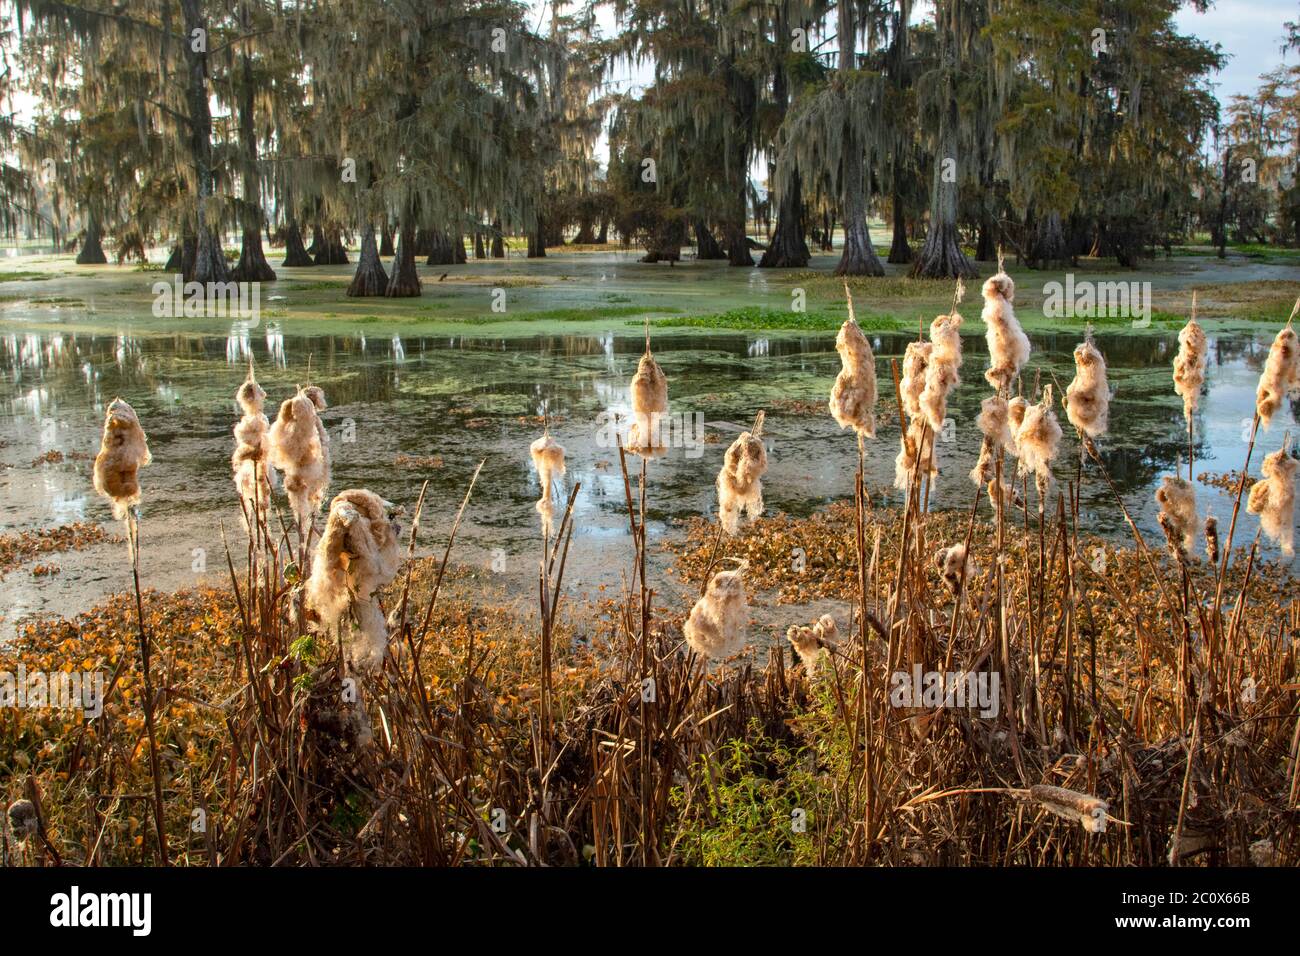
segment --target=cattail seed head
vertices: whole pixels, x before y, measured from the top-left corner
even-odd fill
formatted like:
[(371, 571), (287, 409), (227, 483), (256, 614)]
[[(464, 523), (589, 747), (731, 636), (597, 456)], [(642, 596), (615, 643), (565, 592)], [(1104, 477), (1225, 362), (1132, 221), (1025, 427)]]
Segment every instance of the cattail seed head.
[(308, 528), (322, 504), (330, 479), (331, 464), (329, 437), (317, 413), (325, 407), (324, 394), (318, 386), (300, 389), (296, 395), (281, 404), (277, 418), (269, 433), (271, 465), (283, 471), (285, 491), (289, 498), (291, 508), (301, 528)]
[(1080, 432), (1094, 439), (1103, 436), (1108, 429), (1109, 390), (1106, 363), (1102, 354), (1090, 340), (1077, 345), (1074, 351), (1076, 375), (1066, 390), (1066, 407), (1068, 421)]
[(963, 319), (958, 313), (938, 316), (931, 325), (930, 334), (931, 351), (925, 369), (924, 386), (917, 403), (935, 433), (942, 431), (945, 418), (948, 397), (960, 382), (959, 370), (962, 364), (961, 343), (959, 332)]
[(1206, 542), (1206, 554), (1211, 565), (1217, 565), (1220, 557), (1218, 523), (1218, 519), (1211, 513), (1207, 513), (1204, 525), (1204, 531)]
[(1109, 808), (1108, 802), (1084, 793), (1048, 785), (1036, 785), (1029, 788), (1028, 798), (1042, 808), (1062, 818), (1081, 824), (1085, 830), (1091, 833), (1104, 832), (1106, 824), (1106, 818)]
[(1200, 394), (1205, 378), (1208, 354), (1208, 342), (1205, 333), (1193, 317), (1179, 333), (1179, 350), (1174, 360), (1173, 377), (1176, 392), (1183, 400), (1185, 421), (1190, 422), (1199, 404)]
[(354, 650), (354, 659), (359, 667), (370, 668), (381, 664), (388, 640), (387, 624), (377, 599), (377, 592), (393, 580), (403, 560), (396, 517), (401, 511), (368, 490), (354, 489), (341, 492), (331, 502), (325, 529), (318, 543), (313, 557), (311, 575), (306, 584), (306, 603), (319, 617), (318, 627), (327, 628), (337, 624), (350, 607), (354, 611), (360, 626), (361, 638)]
[(16, 839), (22, 842), (38, 833), (40, 824), (39, 817), (35, 805), (29, 799), (18, 799), (11, 803), (7, 810), (7, 814), (10, 828)]
[(710, 580), (705, 593), (694, 605), (684, 626), (684, 635), (690, 647), (697, 652), (716, 659), (728, 657), (738, 652), (747, 640), (748, 608), (743, 576), (746, 565), (742, 562), (737, 568), (716, 573)]
[(1251, 487), (1248, 500), (1248, 512), (1259, 516), (1261, 527), (1267, 537), (1279, 546), (1286, 556), (1294, 555), (1295, 489), (1297, 462), (1285, 447), (1265, 457), (1261, 466), (1262, 479)]
[(725, 532), (731, 536), (738, 532), (742, 514), (752, 521), (761, 515), (764, 509), (762, 479), (768, 467), (767, 453), (761, 437), (761, 417), (756, 432), (744, 431), (727, 449), (722, 467), (716, 479), (719, 507), (719, 519)]
[(1196, 528), (1198, 517), (1195, 498), (1195, 487), (1188, 481), (1176, 476), (1165, 476), (1155, 494), (1155, 499), (1160, 508), (1159, 520), (1173, 547), (1185, 555), (1190, 554), (1195, 544)]
[(1264, 369), (1258, 382), (1256, 407), (1262, 424), (1267, 427), (1287, 396), (1300, 394), (1300, 342), (1294, 329), (1289, 325), (1279, 332), (1271, 345)]
[(910, 421), (907, 429), (900, 438), (900, 451), (895, 460), (895, 487), (905, 491), (910, 488), (913, 473), (918, 472), (923, 477), (934, 478), (938, 473), (935, 451), (935, 433), (929, 430), (926, 421), (922, 416)]
[(1029, 359), (1030, 344), (1014, 313), (1014, 281), (1002, 271), (985, 281), (982, 294), (985, 304), (981, 314), (987, 328), (986, 335), (991, 365), (985, 374), (986, 380), (997, 390), (1006, 391)]
[(936, 563), (946, 583), (954, 594), (959, 594), (965, 582), (968, 582), (977, 570), (974, 562), (970, 559), (964, 542), (958, 542), (950, 547), (942, 549), (936, 553)]
[(234, 484), (242, 502), (241, 520), (246, 521), (267, 508), (275, 481), (275, 470), (270, 466), (269, 421), (263, 410), (266, 393), (255, 380), (251, 365), (248, 377), (236, 392), (236, 403), (244, 415), (234, 427), (235, 448), (231, 461)]
[(788, 628), (787, 637), (798, 655), (806, 673), (811, 676), (818, 672), (827, 650), (835, 646), (838, 637), (837, 626), (832, 616), (828, 614), (823, 616), (810, 627), (794, 625)]
[(843, 323), (836, 337), (836, 347), (841, 359), (842, 367), (833, 386), (829, 401), (829, 409), (838, 425), (843, 429), (851, 427), (862, 437), (874, 439), (876, 428), (875, 408), (878, 396), (874, 356), (870, 345), (854, 319), (850, 318)]
[(115, 519), (125, 520), (130, 510), (141, 502), (141, 491), (138, 480), (138, 469), (150, 464), (152, 460), (145, 433), (133, 408), (121, 398), (115, 398), (107, 408), (100, 449), (94, 463), (93, 481), (95, 490), (110, 501)]
[[(1051, 465), (1058, 453), (1062, 432), (1055, 413), (1052, 397), (1053, 388), (1050, 384), (1044, 387), (1042, 399), (1037, 405), (1026, 405), (1019, 427), (1015, 431), (1015, 438), (1020, 460), (1020, 475), (1034, 474), (1040, 495), (1040, 511), (1043, 507), (1043, 497), (1050, 486)], [(1016, 413), (1013, 401), (1011, 417), (1014, 423)]]
[(647, 341), (647, 349), (639, 361), (637, 370), (630, 383), (629, 390), (634, 422), (627, 439), (627, 446), (629, 450), (644, 457), (654, 457), (665, 450), (661, 440), (659, 424), (662, 416), (668, 410), (668, 392), (666, 375), (649, 350)]
[(553, 530), (553, 518), (552, 491), (553, 483), (565, 474), (565, 449), (548, 432), (530, 444), (530, 456), (541, 486), (541, 494), (536, 504), (537, 511), (541, 517), (544, 534), (549, 537)]

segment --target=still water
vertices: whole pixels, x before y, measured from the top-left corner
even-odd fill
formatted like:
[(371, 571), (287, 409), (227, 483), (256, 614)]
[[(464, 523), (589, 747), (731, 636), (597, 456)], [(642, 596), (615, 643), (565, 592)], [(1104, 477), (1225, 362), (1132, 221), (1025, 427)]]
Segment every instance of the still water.
[[(155, 463), (143, 472), (143, 580), (162, 589), (225, 579), (221, 526), (239, 536), (229, 465), (236, 411), (233, 397), (251, 358), (268, 393), (268, 416), (300, 381), (323, 385), (331, 406), (322, 416), (333, 440), (333, 491), (364, 486), (411, 510), (427, 477), (425, 544), (440, 549), (475, 465), (486, 461), (456, 549), (461, 561), (505, 568), (503, 583), (535, 590), (538, 486), (527, 455), (544, 411), (569, 455), (563, 494), (580, 481), (569, 584), (617, 584), (628, 564), (628, 526), (617, 450), (601, 443), (601, 420), (627, 410), (627, 385), (643, 347), (637, 330), (624, 327), (589, 334), (500, 338), (487, 333), (436, 337), (286, 336), (275, 326), (234, 326), (226, 336), (0, 332), (0, 529), (5, 533), (78, 521), (111, 522), (109, 510), (91, 488), (90, 471), (106, 404), (118, 395), (134, 405), (148, 434)], [(713, 508), (713, 484), (726, 444), (764, 408), (771, 465), (765, 484), (768, 511), (804, 514), (850, 494), (857, 447), (823, 409), (839, 364), (833, 334), (665, 333), (654, 338), (655, 352), (669, 379), (672, 410), (703, 422), (707, 443), (698, 449), (678, 448), (651, 464), (651, 533), (662, 540), (675, 521)], [(1151, 492), (1187, 453), (1181, 408), (1170, 379), (1175, 335), (1098, 336), (1110, 367), (1112, 433), (1100, 443), (1108, 467), (1142, 529), (1159, 538)], [(1212, 336), (1207, 388), (1197, 422), (1197, 474), (1239, 469), (1267, 339)], [(61, 573), (37, 579), (25, 567), (8, 574), (2, 637), (24, 613), (78, 611), (124, 586), (115, 545), (52, 556)], [(964, 338), (963, 382), (950, 405), (951, 441), (939, 445), (941, 475), (931, 499), (933, 508), (969, 507), (972, 489), (967, 478), (981, 441), (973, 419), (984, 396), (985, 343), (979, 334)], [(900, 357), (910, 336), (875, 333), (884, 427), (869, 447), (869, 487), (875, 496), (890, 486), (899, 433), (887, 360)], [(1038, 335), (1024, 383), (1057, 381), (1059, 395), (1072, 376), (1074, 336)], [(1083, 503), (1087, 528), (1121, 541), (1128, 534), (1109, 492), (1097, 476), (1085, 480)], [(1292, 402), (1261, 437), (1262, 452), (1273, 451), (1296, 425), (1297, 407)], [(1230, 496), (1199, 483), (1198, 502), (1226, 520), (1231, 511)], [(1060, 412), (1067, 434), (1056, 473), (1072, 478), (1077, 445)], [(1256, 528), (1244, 511), (1237, 542), (1249, 541)], [(63, 462), (39, 463), (49, 451), (63, 453)]]

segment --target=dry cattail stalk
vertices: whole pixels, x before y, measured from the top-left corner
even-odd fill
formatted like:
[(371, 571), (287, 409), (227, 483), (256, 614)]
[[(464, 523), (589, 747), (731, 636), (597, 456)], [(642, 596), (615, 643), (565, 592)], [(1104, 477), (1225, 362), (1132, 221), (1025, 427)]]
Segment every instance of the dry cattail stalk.
[(767, 454), (761, 436), (764, 414), (760, 411), (752, 431), (742, 432), (725, 453), (723, 466), (716, 479), (719, 507), (719, 521), (727, 534), (734, 535), (738, 532), (742, 514), (752, 521), (761, 515), (764, 509), (762, 479), (768, 467)]
[(826, 613), (810, 627), (793, 625), (787, 631), (787, 637), (798, 655), (806, 673), (811, 676), (817, 673), (825, 651), (836, 646), (838, 634), (837, 626), (832, 616)]
[(650, 458), (664, 450), (660, 433), (660, 420), (668, 407), (668, 396), (666, 375), (650, 353), (648, 331), (646, 349), (638, 364), (638, 369), (630, 384), (630, 397), (634, 420), (627, 439), (627, 448), (634, 453)]
[(1030, 344), (1014, 313), (1014, 281), (1003, 272), (998, 272), (984, 283), (982, 293), (985, 303), (981, 316), (987, 327), (986, 336), (990, 357), (990, 366), (985, 375), (987, 381), (997, 390), (1006, 391), (1027, 362), (1030, 354)]
[(326, 407), (323, 391), (318, 386), (309, 386), (283, 402), (269, 434), (272, 466), (284, 473), (284, 487), (300, 529), (310, 528), (313, 517), (321, 507), (330, 479), (331, 470), (329, 437), (317, 413)]
[(746, 562), (742, 561), (735, 569), (717, 572), (710, 580), (705, 593), (694, 605), (684, 626), (684, 635), (690, 647), (697, 652), (713, 658), (724, 658), (736, 653), (744, 646), (747, 637), (748, 607), (743, 578)]
[(146, 436), (132, 407), (120, 398), (115, 398), (107, 408), (100, 449), (95, 459), (93, 481), (95, 490), (110, 501), (116, 520), (125, 520), (131, 509), (141, 502), (141, 492), (138, 480), (138, 469), (152, 463)]
[(1016, 487), (1004, 481), (1000, 483), (995, 479), (988, 482), (986, 488), (990, 501), (994, 507), (1000, 507), (1007, 511), (1014, 510), (1019, 504)]
[[(1038, 405), (1026, 406), (1021, 421), (1014, 434), (1020, 459), (1020, 475), (1034, 474), (1040, 498), (1039, 504), (1041, 513), (1051, 479), (1051, 465), (1058, 453), (1062, 432), (1056, 417), (1052, 399), (1052, 385), (1044, 386), (1042, 399)], [(1015, 420), (1014, 401), (1012, 407), (1012, 420)]]
[(1300, 342), (1294, 329), (1288, 323), (1277, 335), (1271, 345), (1264, 369), (1258, 382), (1256, 407), (1262, 424), (1267, 427), (1287, 396), (1300, 393)]
[(246, 513), (245, 521), (267, 508), (275, 481), (275, 473), (269, 463), (270, 451), (268, 438), (270, 423), (263, 410), (266, 393), (257, 383), (250, 363), (248, 378), (237, 391), (236, 400), (243, 416), (233, 429), (236, 445), (231, 461), (234, 483), (244, 506), (241, 511)]
[(950, 547), (941, 549), (936, 553), (935, 560), (943, 578), (954, 594), (960, 593), (964, 582), (969, 581), (978, 570), (969, 556), (964, 542), (958, 542)]
[(1204, 531), (1206, 542), (1206, 554), (1211, 565), (1217, 566), (1220, 556), (1218, 525), (1218, 519), (1211, 513), (1207, 513), (1204, 525)]
[(946, 413), (947, 399), (960, 382), (959, 370), (962, 364), (961, 343), (959, 331), (963, 320), (959, 314), (953, 313), (936, 317), (930, 328), (930, 340), (931, 350), (925, 369), (924, 388), (918, 399), (920, 408), (935, 433), (942, 431)]
[(1259, 516), (1262, 530), (1288, 556), (1294, 555), (1295, 485), (1297, 462), (1290, 455), (1287, 441), (1281, 449), (1265, 457), (1261, 466), (1263, 478), (1251, 487), (1247, 504), (1248, 512)]
[(938, 473), (934, 447), (936, 435), (928, 429), (926, 421), (922, 416), (911, 420), (900, 440), (900, 451), (895, 460), (895, 487), (901, 490), (909, 490), (913, 473), (918, 471), (932, 480)]
[(320, 626), (329, 627), (337, 624), (349, 607), (353, 609), (360, 627), (361, 639), (354, 650), (354, 661), (359, 667), (370, 668), (381, 664), (387, 646), (388, 628), (375, 592), (392, 582), (402, 561), (398, 527), (395, 517), (401, 511), (368, 490), (357, 489), (340, 492), (331, 503), (325, 530), (318, 543), (306, 587), (306, 602), (319, 616)]
[(1199, 403), (1200, 394), (1205, 378), (1208, 353), (1208, 343), (1205, 333), (1193, 316), (1179, 334), (1179, 350), (1175, 358), (1173, 376), (1176, 392), (1183, 400), (1185, 420), (1190, 423)]
[(1089, 833), (1099, 833), (1105, 830), (1109, 807), (1108, 802), (1084, 793), (1050, 785), (1036, 785), (1029, 788), (1028, 795), (1029, 799), (1040, 807), (1062, 818), (1080, 823)]
[(1105, 359), (1090, 339), (1074, 348), (1076, 375), (1066, 390), (1066, 407), (1068, 421), (1081, 433), (1096, 440), (1108, 431), (1108, 409), (1110, 397)]
[(1198, 514), (1196, 509), (1195, 488), (1189, 481), (1175, 476), (1165, 476), (1160, 487), (1155, 493), (1155, 498), (1160, 508), (1159, 520), (1173, 548), (1185, 556), (1191, 553), (1195, 543)]
[(530, 444), (530, 454), (533, 465), (537, 472), (542, 494), (535, 505), (542, 519), (543, 533), (548, 537), (552, 534), (553, 526), (552, 483), (565, 474), (565, 449), (548, 432)]
[(852, 427), (859, 436), (874, 439), (876, 427), (875, 408), (877, 400), (877, 380), (872, 349), (852, 315), (852, 304), (850, 298), (850, 318), (845, 321), (837, 334), (836, 347), (841, 359), (842, 367), (833, 386), (829, 401), (829, 409), (841, 429)]

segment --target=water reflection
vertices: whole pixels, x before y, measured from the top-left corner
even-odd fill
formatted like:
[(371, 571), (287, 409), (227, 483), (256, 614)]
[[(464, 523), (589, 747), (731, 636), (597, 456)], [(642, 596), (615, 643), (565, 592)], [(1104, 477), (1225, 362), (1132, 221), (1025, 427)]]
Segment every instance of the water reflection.
[[(506, 338), (485, 334), (394, 337), (371, 349), (364, 334), (300, 337), (239, 322), (225, 335), (112, 336), (63, 332), (0, 335), (0, 478), (6, 492), (0, 516), (5, 528), (46, 526), (83, 517), (107, 521), (107, 512), (90, 492), (89, 470), (106, 401), (119, 394), (135, 405), (150, 435), (155, 462), (147, 474), (146, 514), (184, 519), (185, 537), (219, 554), (218, 520), (230, 521), (230, 431), (236, 418), (233, 396), (251, 356), (269, 396), (269, 413), (307, 377), (325, 388), (331, 406), (323, 417), (334, 438), (334, 490), (368, 485), (393, 501), (413, 501), (428, 477), (430, 514), (453, 514), (475, 465), (487, 458), (466, 545), (517, 551), (534, 546), (537, 487), (526, 451), (545, 413), (570, 456), (563, 494), (580, 480), (577, 526), (598, 562), (603, 543), (615, 545), (627, 529), (617, 451), (598, 440), (601, 415), (627, 415), (627, 386), (644, 344), (638, 332)], [(758, 409), (767, 408), (772, 465), (767, 485), (768, 509), (802, 514), (850, 493), (854, 445), (824, 411), (826, 395), (839, 366), (833, 335), (660, 334), (654, 349), (669, 378), (673, 412), (702, 415), (713, 426), (703, 456), (691, 458), (680, 448), (652, 465), (651, 518), (657, 524), (713, 509), (713, 479), (732, 432), (721, 423), (749, 423)], [(1103, 459), (1145, 532), (1157, 535), (1152, 487), (1186, 451), (1180, 403), (1173, 392), (1169, 363), (1177, 344), (1174, 336), (1101, 335), (1113, 389), (1112, 432), (1101, 444)], [(1197, 420), (1197, 471), (1224, 472), (1241, 466), (1257, 376), (1269, 342), (1240, 336), (1212, 338), (1208, 389)], [(966, 478), (981, 440), (973, 421), (984, 395), (985, 340), (965, 337), (964, 380), (950, 404), (955, 438), (939, 448), (941, 474), (932, 501), (936, 507), (969, 507), (971, 488)], [(914, 335), (876, 333), (884, 428), (868, 450), (872, 492), (890, 487), (898, 433), (889, 368)], [(1023, 386), (1071, 379), (1076, 335), (1038, 335)], [(1082, 498), (1091, 529), (1124, 537), (1123, 521), (1101, 480), (1086, 478)], [(1263, 439), (1265, 452), (1276, 448), (1300, 411), (1293, 402)], [(1232, 505), (1221, 492), (1201, 485), (1199, 506), (1227, 515)], [(1076, 445), (1067, 435), (1057, 476), (1071, 479)], [(69, 455), (63, 464), (32, 466), (49, 450)], [(402, 467), (399, 456), (438, 460), (425, 468)]]

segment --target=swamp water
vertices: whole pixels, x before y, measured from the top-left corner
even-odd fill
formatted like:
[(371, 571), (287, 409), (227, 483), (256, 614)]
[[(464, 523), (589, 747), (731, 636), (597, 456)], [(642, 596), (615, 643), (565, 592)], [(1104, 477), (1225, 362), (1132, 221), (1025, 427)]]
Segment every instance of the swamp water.
[[(568, 471), (557, 494), (557, 515), (574, 482), (581, 482), (565, 585), (574, 590), (618, 584), (629, 572), (632, 556), (618, 451), (602, 440), (609, 416), (627, 413), (627, 387), (644, 344), (639, 329), (613, 319), (588, 334), (494, 336), (483, 330), (444, 336), (286, 335), (275, 326), (234, 324), (227, 335), (0, 332), (0, 531), (7, 534), (77, 521), (100, 522), (119, 532), (90, 478), (106, 404), (119, 395), (136, 407), (150, 440), (154, 463), (142, 472), (142, 582), (158, 590), (228, 582), (222, 524), (241, 565), (242, 541), (229, 465), (236, 411), (233, 396), (253, 357), (271, 416), (299, 381), (323, 385), (331, 407), (322, 416), (332, 438), (333, 492), (364, 486), (413, 511), (422, 483), (429, 480), (420, 551), (439, 554), (477, 462), (486, 461), (458, 538), (453, 561), (491, 570), (508, 592), (527, 599), (536, 588), (539, 488), (527, 454), (544, 410), (568, 455)], [(661, 331), (654, 335), (654, 353), (669, 377), (671, 412), (686, 415), (687, 438), (702, 421), (705, 445), (675, 448), (650, 464), (651, 557), (660, 570), (668, 560), (660, 545), (678, 520), (712, 511), (713, 485), (726, 445), (764, 408), (771, 465), (765, 483), (767, 513), (806, 514), (851, 493), (857, 446), (824, 409), (839, 363), (833, 335)], [(1149, 543), (1162, 543), (1151, 493), (1180, 457), (1186, 469), (1186, 432), (1170, 376), (1176, 335), (1098, 335), (1111, 372), (1111, 432), (1100, 444), (1108, 468)], [(1196, 474), (1240, 469), (1267, 338), (1212, 335), (1207, 387), (1196, 422)], [(42, 558), (60, 573), (36, 578), (28, 565), (8, 572), (0, 639), (13, 633), (14, 621), (31, 612), (75, 613), (128, 586), (121, 544), (104, 544)], [(939, 443), (940, 476), (930, 500), (933, 508), (968, 508), (974, 491), (968, 479), (981, 439), (973, 420), (988, 389), (981, 375), (987, 363), (981, 323), (968, 322), (962, 383), (949, 405), (949, 441)], [(900, 503), (891, 487), (899, 429), (888, 360), (901, 357), (910, 335), (871, 333), (881, 387), (880, 435), (868, 445), (868, 488), (876, 505)], [(1056, 382), (1058, 397), (1073, 375), (1073, 335), (1032, 335), (1034, 351), (1024, 384)], [(1123, 519), (1101, 477), (1085, 470), (1081, 529), (1131, 545)], [(1291, 402), (1260, 437), (1251, 470), (1296, 427), (1297, 407)], [(1066, 434), (1056, 472), (1061, 481), (1073, 478), (1078, 445), (1061, 409), (1057, 410)], [(1211, 505), (1226, 529), (1231, 495), (1197, 482), (1200, 511)], [(1249, 544), (1257, 527), (1243, 507), (1236, 542)], [(660, 601), (673, 600), (676, 584), (667, 583)], [(41, 463), (53, 451), (64, 460)], [(1261, 557), (1280, 559), (1269, 546)]]

